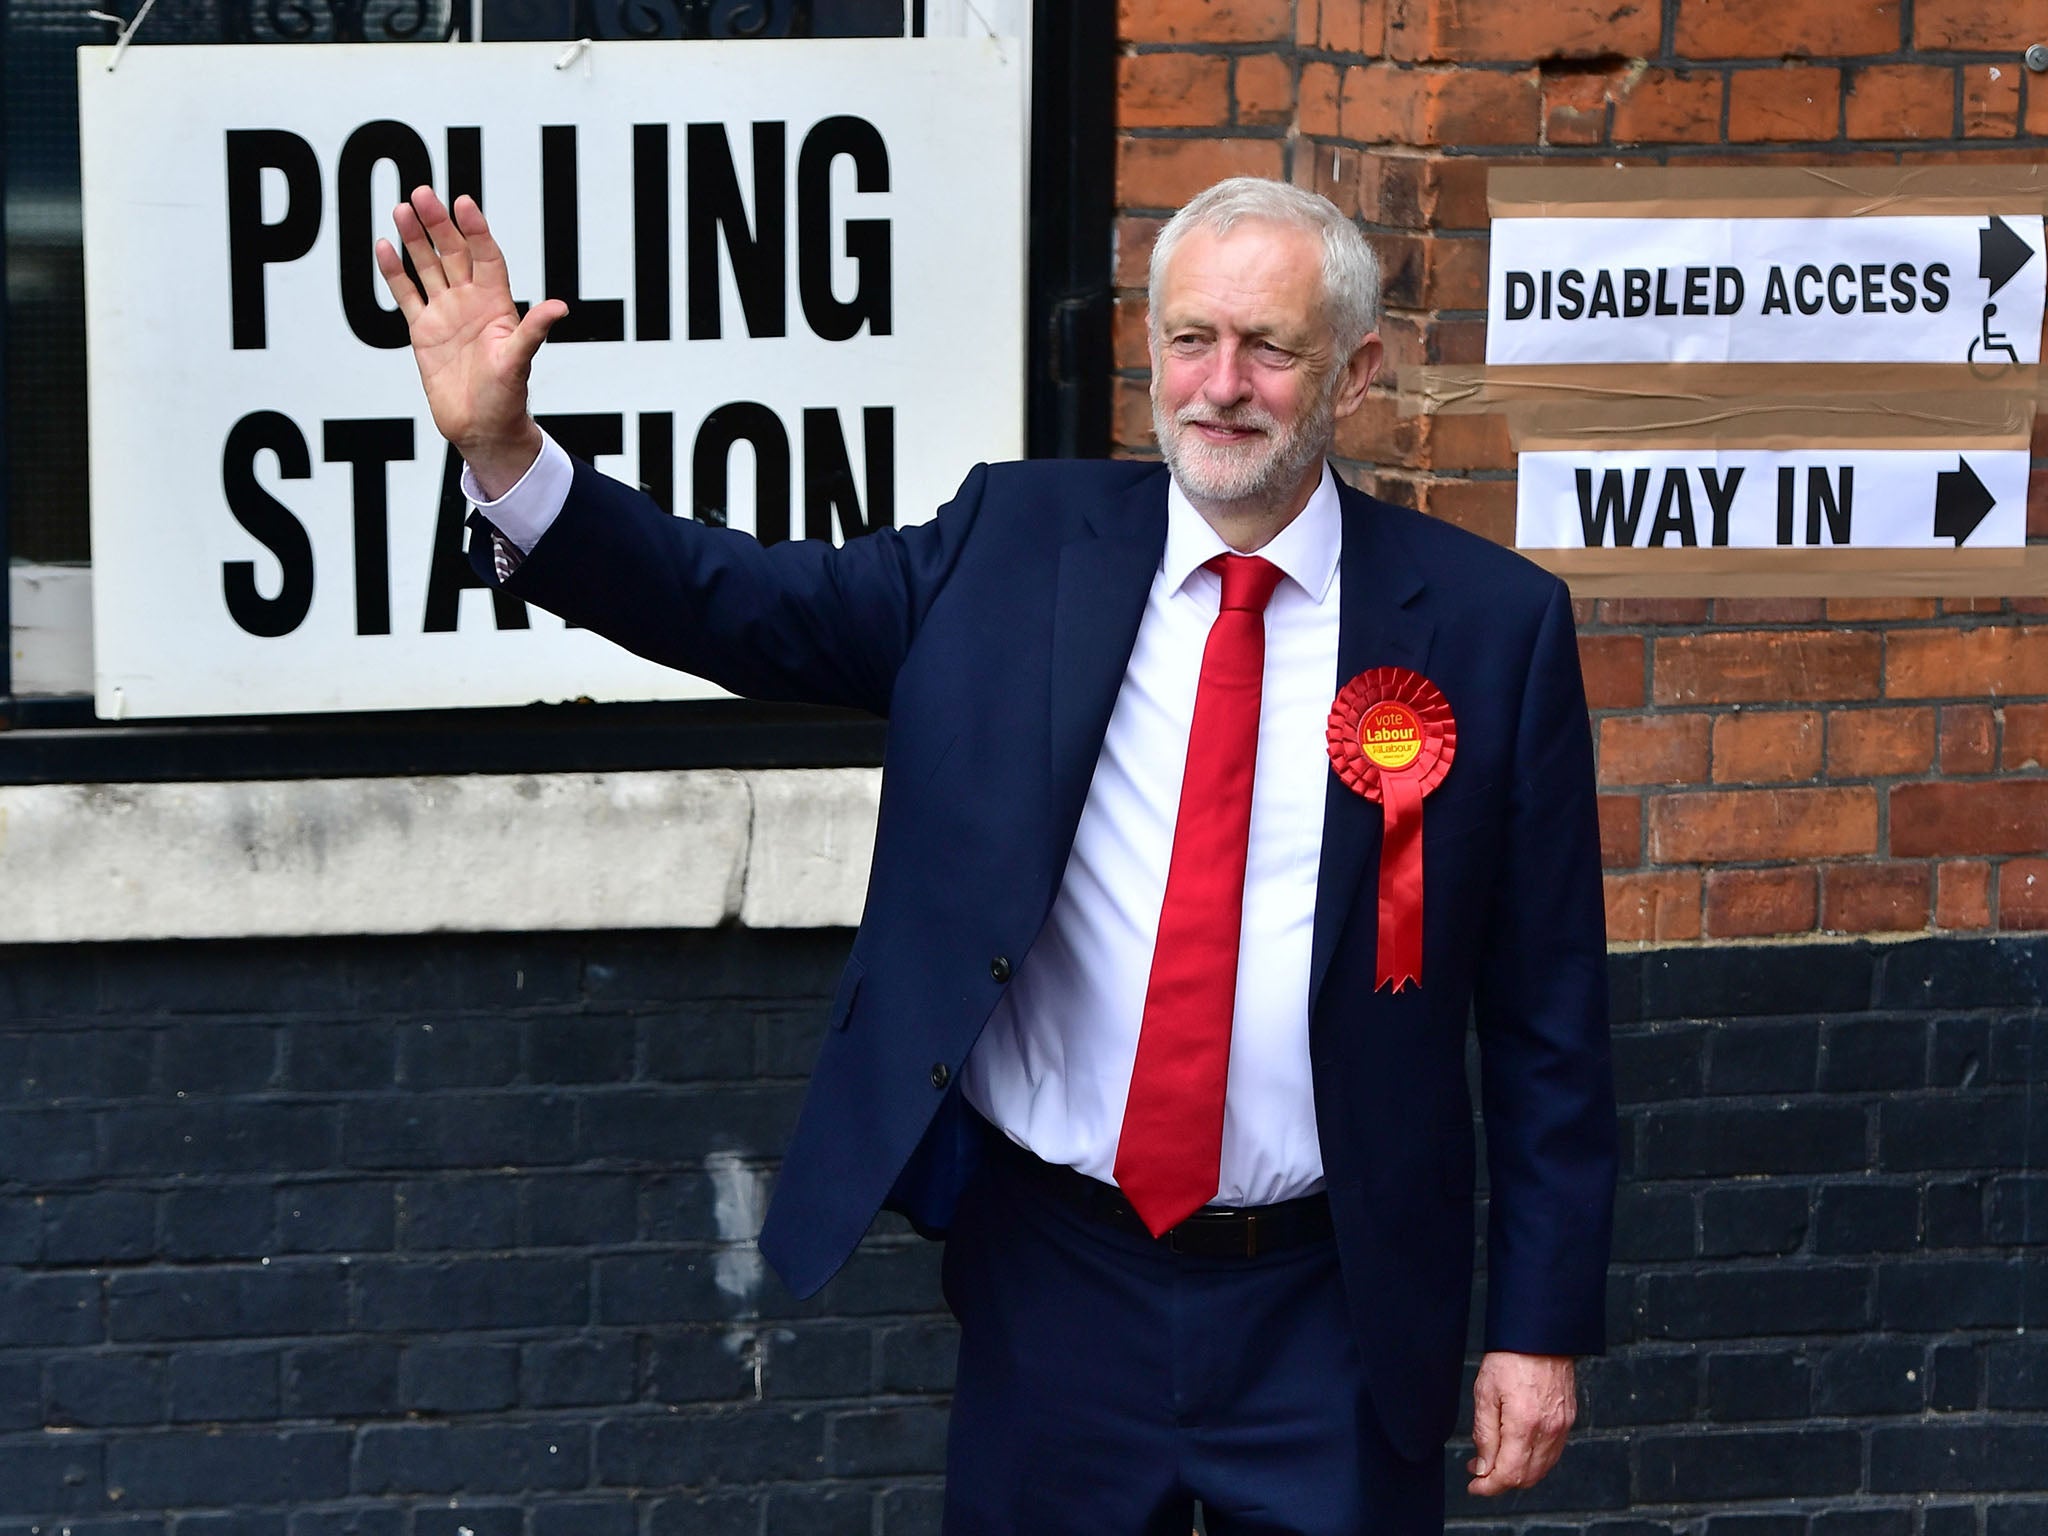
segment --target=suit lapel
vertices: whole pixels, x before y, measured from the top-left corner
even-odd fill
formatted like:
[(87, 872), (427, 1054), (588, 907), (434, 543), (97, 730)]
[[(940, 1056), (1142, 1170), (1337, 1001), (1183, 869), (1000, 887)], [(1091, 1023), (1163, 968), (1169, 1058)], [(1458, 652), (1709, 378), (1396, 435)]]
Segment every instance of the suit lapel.
[(1068, 846), (1086, 795), (1165, 543), (1167, 474), (1162, 470), (1084, 510), (1082, 531), (1061, 548), (1051, 656), (1049, 744), (1052, 795), (1058, 846)]
[[(1403, 666), (1425, 674), (1433, 627), (1416, 602), (1426, 586), (1392, 519), (1369, 498), (1339, 481), (1342, 529), (1338, 665), (1331, 696), (1358, 673), (1379, 666)], [(1313, 930), (1309, 998), (1311, 1017), (1347, 918), (1362, 886), (1377, 871), (1382, 825), (1381, 808), (1345, 786), (1333, 771), (1327, 778), (1325, 818)]]

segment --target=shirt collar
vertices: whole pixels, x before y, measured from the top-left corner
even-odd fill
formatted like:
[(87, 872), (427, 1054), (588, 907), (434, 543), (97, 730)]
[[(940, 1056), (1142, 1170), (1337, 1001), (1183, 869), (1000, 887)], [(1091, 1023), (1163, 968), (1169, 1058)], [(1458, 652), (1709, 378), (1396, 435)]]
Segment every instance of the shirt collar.
[[(1303, 509), (1257, 555), (1272, 562), (1315, 603), (1326, 600), (1338, 568), (1341, 543), (1341, 512), (1334, 476), (1326, 460), (1317, 485)], [(1168, 591), (1178, 592), (1207, 561), (1231, 550), (1186, 496), (1177, 479), (1171, 479), (1168, 495), (1168, 527), (1162, 565)]]

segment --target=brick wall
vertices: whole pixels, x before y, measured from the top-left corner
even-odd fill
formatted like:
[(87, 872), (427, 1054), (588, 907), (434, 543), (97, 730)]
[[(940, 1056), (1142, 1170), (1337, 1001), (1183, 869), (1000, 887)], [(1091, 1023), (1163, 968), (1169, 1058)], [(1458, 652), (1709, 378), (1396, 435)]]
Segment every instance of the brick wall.
[[(1418, 366), (1484, 361), (1488, 167), (1544, 159), (1656, 164), (2039, 161), (2048, 150), (2048, 77), (2028, 72), (2019, 54), (2048, 36), (2048, 12), (2013, 0), (1545, 0), (1124, 0), (1119, 186), (1116, 438), (1125, 452), (1150, 452), (1144, 333), (1144, 260), (1161, 218), (1190, 194), (1225, 173), (1284, 176), (1324, 192), (1363, 220), (1388, 270), (1386, 336), (1392, 381), (1338, 436), (1345, 474), (1373, 493), (1511, 542), (1514, 455), (1498, 418), (1402, 414), (1400, 394)], [(1620, 942), (2048, 929), (2048, 600), (1606, 601), (1578, 605), (1599, 747), (1611, 938)], [(2048, 474), (2036, 468), (2029, 531), (2048, 539)], [(2048, 429), (2036, 429), (2037, 465), (2048, 465)]]
[[(927, 1536), (935, 1530), (953, 1338), (936, 1289), (936, 1250), (886, 1221), (818, 1299), (791, 1302), (748, 1242), (799, 1098), (847, 932), (690, 932), (0, 947), (0, 1536)], [(2048, 1522), (2048, 1273), (2048, 936), (1619, 953), (1611, 960), (1625, 1157), (1609, 1314), (1614, 1353), (1587, 1366), (1583, 1432), (1553, 1481), (1497, 1507), (1453, 1504), (1470, 1536), (2032, 1536)]]
[(820, 1301), (793, 1303), (752, 1248), (770, 1171), (789, 1133), (848, 936), (843, 929), (764, 935), (732, 929), (631, 936), (0, 947), (0, 1536), (723, 1536), (723, 1532), (932, 1532), (953, 1345), (930, 1248), (898, 1225), (876, 1232)]
[(1625, 1147), (1609, 1305), (1610, 1355), (1585, 1365), (1581, 1434), (1554, 1479), (1500, 1511), (1458, 1505), (1464, 1536), (2025, 1536), (2048, 1529), (2048, 1270), (2039, 1261), (2048, 1186), (2036, 1171), (2048, 1140), (2048, 938), (1802, 944), (1764, 950), (1701, 946), (1613, 956), (1615, 1048)]

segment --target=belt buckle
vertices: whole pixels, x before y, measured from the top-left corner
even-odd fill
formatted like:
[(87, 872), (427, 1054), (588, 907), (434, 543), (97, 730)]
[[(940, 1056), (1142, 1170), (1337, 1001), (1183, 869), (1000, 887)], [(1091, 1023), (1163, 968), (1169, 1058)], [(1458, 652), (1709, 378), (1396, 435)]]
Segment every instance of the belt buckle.
[(1196, 1256), (1212, 1256), (1214, 1251), (1183, 1247), (1181, 1241), (1181, 1233), (1204, 1219), (1242, 1222), (1244, 1237), (1243, 1257), (1249, 1259), (1258, 1257), (1258, 1213), (1256, 1209), (1238, 1208), (1200, 1210), (1185, 1221), (1168, 1230), (1164, 1237), (1168, 1250), (1180, 1255), (1192, 1253)]
[(1245, 1255), (1247, 1259), (1256, 1258), (1258, 1254), (1258, 1212), (1247, 1210), (1244, 1214), (1245, 1234)]

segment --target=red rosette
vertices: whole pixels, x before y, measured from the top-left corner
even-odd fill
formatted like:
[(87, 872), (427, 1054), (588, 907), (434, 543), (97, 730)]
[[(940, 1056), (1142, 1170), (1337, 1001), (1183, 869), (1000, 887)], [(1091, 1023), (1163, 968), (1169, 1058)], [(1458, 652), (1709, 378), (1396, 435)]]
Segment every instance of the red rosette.
[(1333, 769), (1349, 788), (1383, 806), (1384, 824), (1380, 863), (1377, 987), (1390, 985), (1396, 993), (1410, 980), (1420, 984), (1422, 964), (1422, 800), (1444, 780), (1455, 756), (1456, 726), (1449, 704), (1439, 689), (1424, 676), (1406, 668), (1384, 667), (1363, 672), (1344, 685), (1333, 702), (1326, 735)]
[(1456, 725), (1450, 706), (1439, 689), (1423, 675), (1406, 668), (1380, 667), (1359, 674), (1342, 688), (1333, 703), (1327, 725), (1328, 750), (1334, 769), (1346, 785), (1374, 802), (1382, 801), (1381, 775), (1397, 771), (1380, 767), (1368, 758), (1360, 737), (1366, 714), (1382, 702), (1406, 705), (1421, 721), (1422, 739), (1416, 760), (1400, 774), (1415, 779), (1418, 793), (1425, 796), (1440, 784), (1450, 769), (1456, 747)]

